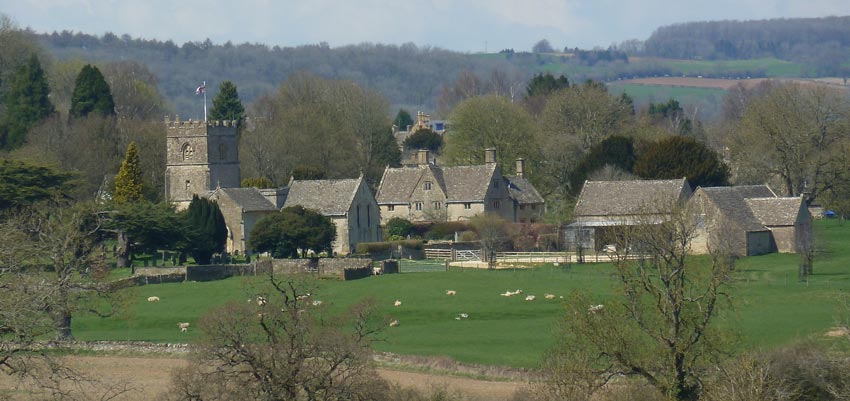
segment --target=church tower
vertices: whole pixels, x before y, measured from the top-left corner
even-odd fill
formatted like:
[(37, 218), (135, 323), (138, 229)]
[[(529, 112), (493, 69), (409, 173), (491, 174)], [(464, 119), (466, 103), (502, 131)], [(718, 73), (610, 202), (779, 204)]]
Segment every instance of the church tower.
[(205, 196), (212, 190), (219, 186), (223, 188), (239, 188), (241, 183), (238, 155), (237, 128), (237, 121), (212, 121), (204, 122), (191, 120), (182, 122), (178, 118), (174, 122), (166, 119), (167, 137), (167, 155), (165, 177), (165, 198), (180, 210), (187, 208), (194, 194)]

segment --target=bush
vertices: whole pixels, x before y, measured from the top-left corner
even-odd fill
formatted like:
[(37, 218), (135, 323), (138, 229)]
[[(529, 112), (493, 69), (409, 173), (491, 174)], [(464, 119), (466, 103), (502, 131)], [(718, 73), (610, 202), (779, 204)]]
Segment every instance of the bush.
[(388, 236), (396, 236), (400, 237), (405, 238), (413, 232), (413, 223), (405, 219), (398, 217), (392, 217), (386, 224), (385, 229)]
[(442, 222), (434, 223), (425, 234), (424, 237), (430, 240), (439, 240), (454, 239), (455, 232), (469, 231), (469, 224), (465, 222), (456, 221), (458, 222)]

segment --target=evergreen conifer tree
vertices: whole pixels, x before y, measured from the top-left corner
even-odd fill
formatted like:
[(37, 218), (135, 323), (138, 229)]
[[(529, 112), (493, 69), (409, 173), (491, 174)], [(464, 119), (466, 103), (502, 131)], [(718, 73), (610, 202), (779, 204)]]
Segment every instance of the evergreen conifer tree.
[(77, 118), (84, 117), (92, 112), (96, 112), (105, 116), (114, 114), (115, 107), (113, 97), (109, 86), (98, 68), (89, 64), (83, 67), (76, 79), (71, 101), (70, 115)]
[(230, 81), (225, 81), (220, 85), (219, 92), (213, 100), (213, 107), (210, 113), (210, 119), (215, 120), (235, 120), (241, 122), (244, 117), (244, 108), (239, 98), (236, 86)]
[(0, 132), (0, 147), (7, 149), (14, 149), (24, 144), (28, 130), (37, 123), (54, 112), (54, 107), (48, 98), (49, 88), (44, 72), (36, 55), (33, 55), (27, 63), (19, 67), (12, 78), (9, 91), (5, 99), (6, 112), (3, 127), (3, 132)]
[(198, 264), (209, 264), (213, 254), (223, 252), (225, 248), (225, 243), (227, 236), (227, 230), (223, 215), (215, 202), (194, 195), (186, 214), (188, 232), (188, 250)]
[(121, 203), (135, 202), (142, 199), (143, 184), (142, 183), (142, 172), (139, 159), (139, 151), (135, 142), (131, 142), (128, 146), (124, 159), (118, 173), (115, 178), (115, 190), (113, 196), (114, 202)]

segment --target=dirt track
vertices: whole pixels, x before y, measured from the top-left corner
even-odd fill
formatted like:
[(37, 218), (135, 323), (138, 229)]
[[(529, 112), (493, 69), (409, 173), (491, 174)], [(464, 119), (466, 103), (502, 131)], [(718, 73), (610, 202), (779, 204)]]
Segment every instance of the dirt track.
[[(75, 356), (66, 358), (70, 365), (84, 373), (93, 375), (109, 383), (127, 383), (131, 387), (130, 391), (115, 399), (124, 401), (153, 400), (166, 391), (170, 383), (172, 370), (186, 366), (187, 360), (180, 358), (157, 358), (106, 356), (87, 357)], [(523, 383), (519, 382), (489, 381), (457, 377), (396, 371), (380, 369), (379, 374), (386, 379), (403, 386), (427, 390), (434, 386), (445, 387), (451, 391), (460, 391), (474, 400), (507, 400)], [(0, 395), (5, 390), (14, 389), (17, 383), (6, 375), (0, 375)], [(28, 399), (22, 395), (22, 399)]]

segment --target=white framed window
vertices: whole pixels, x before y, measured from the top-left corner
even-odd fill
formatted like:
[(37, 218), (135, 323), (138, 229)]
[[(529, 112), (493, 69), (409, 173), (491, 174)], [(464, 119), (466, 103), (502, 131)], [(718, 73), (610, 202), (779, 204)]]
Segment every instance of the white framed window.
[(387, 208), (388, 211), (394, 211), (394, 209), (395, 205), (388, 205)]
[(428, 181), (425, 181), (424, 184), (424, 190), (431, 190), (432, 188), (432, 182)]
[(437, 201), (434, 201), (433, 204), (433, 206), (435, 210), (439, 210), (441, 207), (441, 202)]
[(471, 209), (471, 203), (464, 203), (464, 209)]
[(415, 210), (420, 211), (422, 210), (423, 203), (421, 202), (416, 202), (415, 205)]
[(499, 209), (500, 207), (500, 201), (498, 200), (494, 200), (493, 203), (493, 208), (495, 209)]

